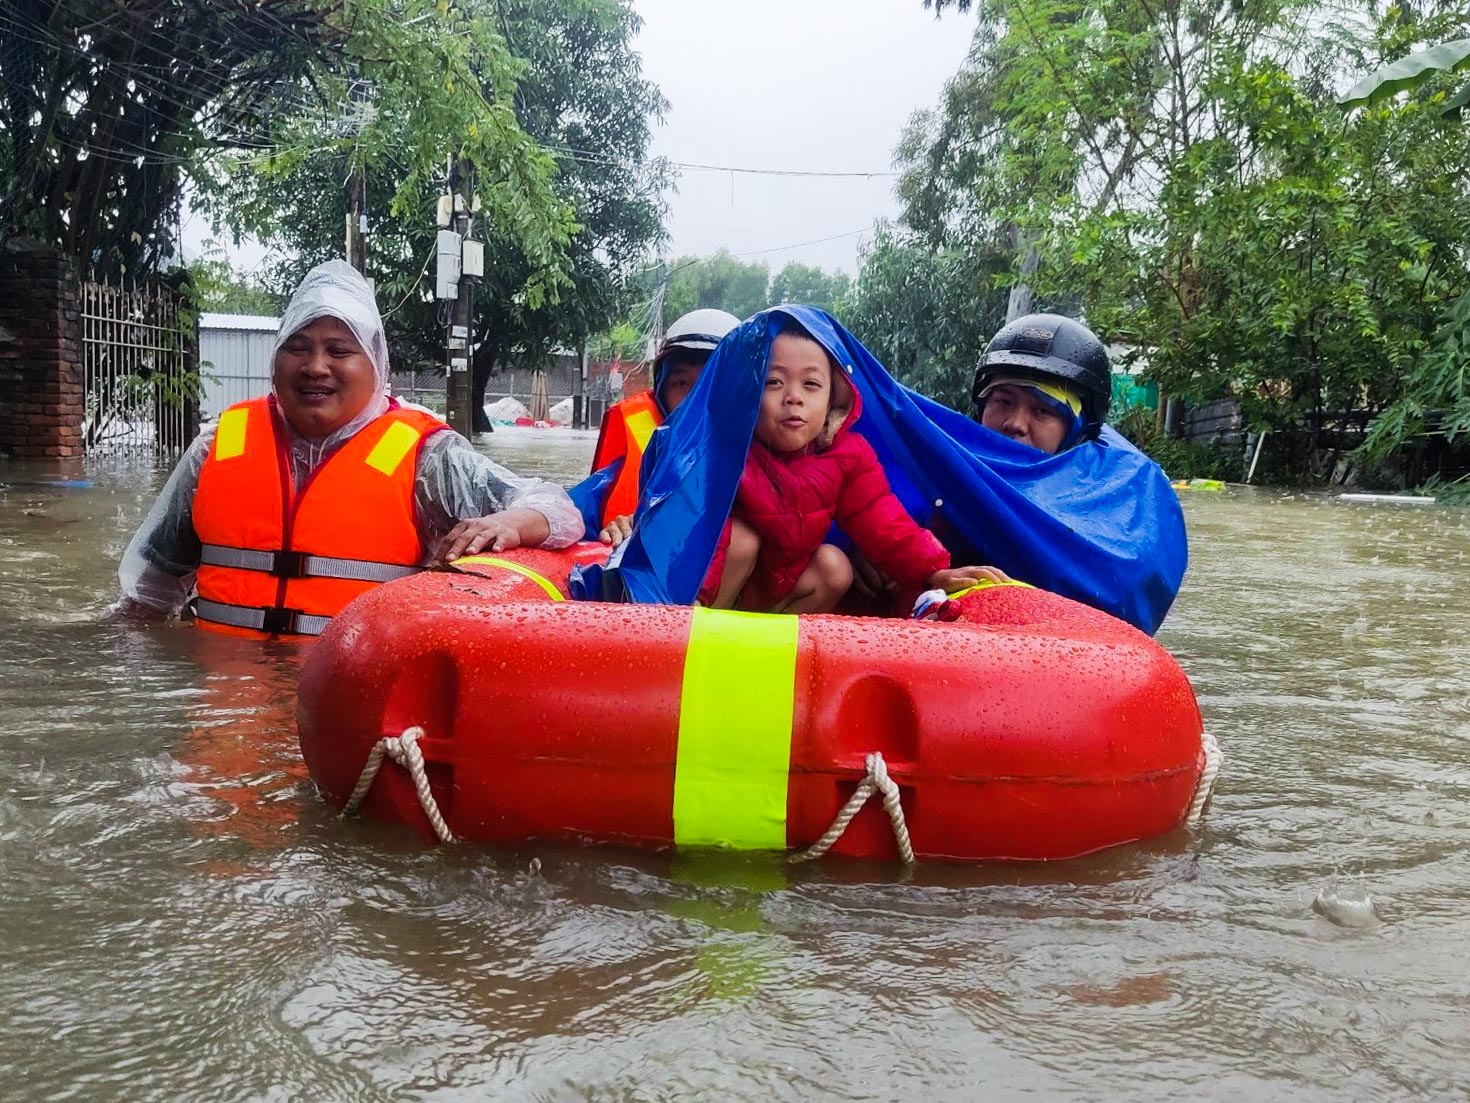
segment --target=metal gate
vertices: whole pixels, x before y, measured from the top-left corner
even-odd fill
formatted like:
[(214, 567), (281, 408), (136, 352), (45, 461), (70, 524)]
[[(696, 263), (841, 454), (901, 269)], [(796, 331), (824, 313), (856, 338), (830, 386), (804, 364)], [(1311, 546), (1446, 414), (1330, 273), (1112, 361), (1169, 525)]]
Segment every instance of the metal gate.
[(180, 452), (197, 433), (199, 384), (197, 345), (197, 320), (181, 293), (165, 287), (123, 287), (96, 280), (82, 282), (80, 312), (84, 374), (84, 443), (88, 454), (148, 454), (164, 456)]

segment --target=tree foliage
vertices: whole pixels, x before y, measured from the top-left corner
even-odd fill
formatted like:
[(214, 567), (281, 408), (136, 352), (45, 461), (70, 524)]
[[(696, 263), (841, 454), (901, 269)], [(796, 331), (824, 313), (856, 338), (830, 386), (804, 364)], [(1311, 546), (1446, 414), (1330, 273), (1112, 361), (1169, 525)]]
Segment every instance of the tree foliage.
[(229, 313), (274, 316), (280, 313), (284, 305), (283, 297), (256, 284), (236, 271), (222, 249), (216, 243), (211, 243), (204, 253), (187, 267), (194, 293), (195, 304), (199, 310)]
[(838, 313), (851, 288), (851, 278), (842, 272), (829, 272), (817, 266), (791, 262), (786, 265), (772, 277), (767, 296), (770, 304), (793, 303), (815, 306), (833, 313)]
[[(1470, 38), (1440, 44), (1408, 55), (1380, 68), (1362, 79), (1338, 101), (1345, 109), (1378, 103), (1400, 92), (1412, 90), (1444, 73), (1458, 72), (1470, 66)], [(1449, 98), (1443, 111), (1447, 115), (1457, 118), (1470, 98), (1470, 83)]]
[(676, 259), (660, 277), (667, 279), (663, 310), (665, 321), (670, 321), (692, 310), (709, 308), (725, 310), (743, 319), (770, 305), (769, 295), (770, 271), (764, 263), (742, 260), (723, 249), (703, 258), (686, 256)]
[[(0, 149), (8, 170), (0, 234), (37, 234), (100, 271), (157, 269), (176, 249), (172, 225), (186, 175), (209, 184), (221, 150), (233, 150), (265, 172), (287, 173), (326, 146), (357, 160), (391, 156), (405, 169), (395, 200), (400, 210), (427, 185), (447, 156), (470, 155), (486, 167), (483, 194), (487, 215), (500, 221), (532, 262), (526, 292), (532, 299), (560, 280), (573, 221), (565, 204), (551, 190), (554, 162), (518, 125), (511, 101), (520, 67), (493, 26), (437, 0), (260, 0), (247, 4), (202, 4), (178, 0), (67, 0), (13, 0), (2, 10)], [(387, 119), (355, 92), (364, 86), (380, 90), (395, 112)], [(264, 222), (276, 214), (261, 207), (254, 214)]]
[(768, 307), (784, 303), (803, 303), (838, 313), (851, 289), (852, 279), (843, 272), (829, 272), (817, 266), (790, 262), (773, 275), (766, 263), (743, 260), (722, 249), (706, 257), (683, 256), (653, 273), (651, 284), (667, 283), (662, 310), (666, 323), (694, 309), (711, 308), (724, 310), (742, 319)]
[(47, 241), (101, 273), (156, 271), (176, 246), (171, 230), (186, 168), (200, 153), (219, 146), (251, 146), (313, 67), (338, 55), (345, 37), (342, 5), (284, 0), (261, 0), (252, 4), (196, 4), (167, 0), (6, 0), (0, 16), (0, 240), (22, 233)]
[(1011, 245), (1010, 285), (1024, 279), (1054, 303), (1073, 302), (1104, 337), (1131, 345), (1167, 394), (1193, 399), (1239, 397), (1253, 425), (1322, 430), (1334, 412), (1357, 411), (1366, 418), (1419, 386), (1447, 308), (1467, 290), (1466, 246), (1470, 239), (1470, 146), (1463, 128), (1443, 125), (1440, 112), (1456, 81), (1444, 74), (1423, 82), (1399, 106), (1373, 105), (1344, 119), (1336, 104), (1338, 75), (1402, 56), (1419, 43), (1463, 36), (1468, 17), (1450, 6), (1393, 6), (1365, 19), (1297, 0), (1208, 0), (1182, 7), (1141, 0), (993, 0), (981, 7), (970, 60), (947, 88), (942, 108), (916, 118), (900, 148), (905, 228), (938, 255)]
[[(459, 9), (459, 33), (485, 48), (466, 62), (472, 95), (495, 100), (501, 148), (465, 147), (478, 172), (477, 193), (484, 203), (471, 232), (486, 243), (486, 273), (476, 292), (474, 378), (478, 400), (497, 362), (511, 350), (531, 362), (605, 328), (625, 309), (636, 264), (662, 240), (662, 200), (667, 167), (647, 157), (651, 124), (666, 106), (656, 88), (644, 79), (631, 45), (639, 19), (623, 0), (477, 0)], [(413, 155), (422, 134), (454, 129), (453, 120), (439, 118), (435, 89), (419, 85), (426, 72), (379, 74), (364, 66), (357, 80), (342, 86), (353, 107), (332, 117), (305, 116), (295, 121), (286, 152), (262, 164), (238, 163), (214, 182), (213, 208), (231, 227), (282, 247), (297, 258), (274, 274), (281, 285), (293, 283), (305, 267), (341, 253), (346, 204), (342, 183), (357, 168), (366, 173), (370, 223), (368, 273), (375, 279), (398, 354), (437, 360), (443, 351), (443, 321), (431, 299), (436, 200), (444, 189), (444, 153)], [(538, 214), (506, 173), (519, 159), (540, 166), (547, 204)], [(526, 147), (505, 146), (507, 136)]]
[(880, 222), (874, 240), (865, 253), (858, 278), (844, 305), (843, 321), (902, 382), (958, 409), (967, 409), (973, 369), (990, 336), (1004, 323), (1008, 296), (998, 283), (1010, 272), (1010, 250), (995, 242), (987, 248), (956, 248), (927, 243), (920, 235)]

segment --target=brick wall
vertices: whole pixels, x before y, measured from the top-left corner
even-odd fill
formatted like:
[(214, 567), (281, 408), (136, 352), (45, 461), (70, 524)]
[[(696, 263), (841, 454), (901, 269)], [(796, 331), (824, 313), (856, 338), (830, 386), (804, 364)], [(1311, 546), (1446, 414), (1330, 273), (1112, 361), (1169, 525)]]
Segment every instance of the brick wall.
[(79, 459), (85, 454), (82, 433), (84, 390), (77, 276), (71, 262), (38, 242), (13, 238), (0, 252), (0, 458), (31, 459)]

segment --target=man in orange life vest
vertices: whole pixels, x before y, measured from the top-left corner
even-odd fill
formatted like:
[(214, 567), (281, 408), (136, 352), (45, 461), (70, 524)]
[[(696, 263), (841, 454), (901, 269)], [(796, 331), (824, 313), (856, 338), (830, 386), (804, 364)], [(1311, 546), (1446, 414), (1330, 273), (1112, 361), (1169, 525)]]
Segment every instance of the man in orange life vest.
[(155, 617), (177, 614), (197, 589), (192, 607), (196, 624), (229, 634), (264, 637), (318, 634), (350, 599), (380, 583), (414, 573), (427, 563), (521, 546), (565, 547), (583, 536), (582, 519), (562, 488), (537, 479), (522, 479), (487, 458), (431, 413), (404, 406), (387, 396), (389, 352), (371, 289), (359, 273), (339, 260), (310, 271), (286, 308), (273, 352), (272, 393), (227, 409), (187, 450), (123, 555), (118, 574), (123, 596), (115, 612)]
[(721, 339), (740, 322), (734, 315), (718, 309), (700, 309), (682, 315), (669, 326), (654, 362), (654, 383), (652, 389), (622, 401), (609, 409), (604, 419), (592, 465), (592, 474), (568, 492), (583, 515), (587, 533), (599, 532), (602, 542), (616, 545), (631, 532), (631, 517), (637, 507), (641, 459), (654, 430), (679, 406), (692, 389), (706, 361)]

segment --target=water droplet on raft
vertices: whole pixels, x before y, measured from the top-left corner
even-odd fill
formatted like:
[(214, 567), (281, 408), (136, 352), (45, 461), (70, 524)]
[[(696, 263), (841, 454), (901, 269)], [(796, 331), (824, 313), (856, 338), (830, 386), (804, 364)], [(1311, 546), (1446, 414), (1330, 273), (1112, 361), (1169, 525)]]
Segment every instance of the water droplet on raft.
[(1320, 891), (1313, 902), (1312, 909), (1338, 927), (1359, 928), (1375, 925), (1379, 922), (1376, 906), (1370, 894), (1362, 888), (1339, 889), (1334, 886)]

